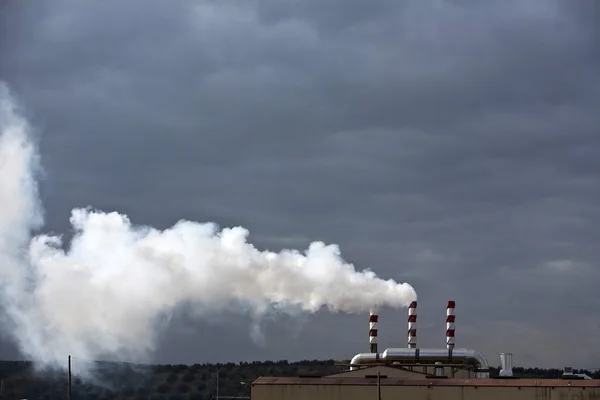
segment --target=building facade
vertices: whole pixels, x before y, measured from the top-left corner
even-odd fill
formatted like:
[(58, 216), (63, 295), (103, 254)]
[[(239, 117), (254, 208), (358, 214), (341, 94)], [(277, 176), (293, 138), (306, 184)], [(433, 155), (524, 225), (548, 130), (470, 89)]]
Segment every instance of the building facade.
[(400, 399), (423, 400), (545, 400), (600, 400), (600, 380), (531, 379), (407, 379), (387, 377), (382, 379), (380, 370), (380, 377), (337, 377), (333, 376), (320, 378), (281, 378), (261, 377), (252, 384), (252, 400), (361, 400), (395, 400)]

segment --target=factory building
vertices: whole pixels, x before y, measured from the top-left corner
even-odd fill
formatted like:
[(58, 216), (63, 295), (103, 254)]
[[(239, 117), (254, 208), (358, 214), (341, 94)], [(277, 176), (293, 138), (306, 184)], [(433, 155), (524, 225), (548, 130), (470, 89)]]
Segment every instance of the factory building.
[(272, 378), (262, 377), (253, 383), (252, 392), (252, 400), (365, 400), (369, 399), (380, 400), (396, 400), (400, 399), (423, 400), (473, 400), (477, 399), (494, 400), (555, 400), (570, 399), (587, 400), (600, 399), (600, 380), (526, 379), (425, 379), (409, 380), (390, 378), (335, 378), (331, 377), (317, 378)]
[(455, 347), (455, 301), (448, 301), (446, 309), (446, 349), (421, 349), (417, 347), (416, 323), (417, 319), (416, 301), (410, 305), (408, 315), (408, 346), (404, 348), (388, 348), (382, 352), (378, 352), (378, 315), (375, 309), (371, 310), (369, 317), (369, 353), (360, 353), (353, 357), (347, 371), (324, 377), (261, 377), (252, 383), (252, 400), (345, 400), (360, 399), (389, 400), (395, 399), (428, 400), (474, 400), (478, 399), (543, 400), (575, 399), (586, 400), (600, 399), (600, 380), (573, 374), (572, 370), (566, 369), (562, 379), (520, 379), (512, 375), (512, 353), (501, 353), (500, 358), (502, 367), (498, 378), (489, 378), (490, 369), (486, 358), (476, 350)]

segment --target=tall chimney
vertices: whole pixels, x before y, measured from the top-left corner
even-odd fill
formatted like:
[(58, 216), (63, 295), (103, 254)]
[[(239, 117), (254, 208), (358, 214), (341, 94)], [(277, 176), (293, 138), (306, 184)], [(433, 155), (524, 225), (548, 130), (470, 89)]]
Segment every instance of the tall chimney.
[(416, 348), (417, 344), (416, 339), (416, 329), (417, 315), (416, 313), (417, 301), (412, 301), (408, 309), (408, 348)]
[(378, 353), (378, 315), (376, 309), (371, 309), (369, 319), (369, 335), (370, 353)]
[(455, 301), (447, 301), (446, 324), (446, 339), (447, 349), (452, 350), (455, 345)]

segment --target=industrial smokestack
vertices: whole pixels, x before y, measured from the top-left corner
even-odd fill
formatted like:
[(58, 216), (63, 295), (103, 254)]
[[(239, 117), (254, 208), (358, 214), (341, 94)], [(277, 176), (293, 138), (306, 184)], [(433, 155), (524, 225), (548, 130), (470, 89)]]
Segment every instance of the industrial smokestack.
[(369, 335), (370, 353), (378, 353), (378, 314), (376, 309), (371, 309), (369, 319)]
[(408, 348), (416, 348), (417, 344), (416, 339), (416, 329), (417, 315), (416, 313), (417, 301), (412, 301), (408, 309)]
[(455, 301), (447, 301), (446, 325), (446, 341), (447, 349), (450, 350), (454, 349), (455, 343)]

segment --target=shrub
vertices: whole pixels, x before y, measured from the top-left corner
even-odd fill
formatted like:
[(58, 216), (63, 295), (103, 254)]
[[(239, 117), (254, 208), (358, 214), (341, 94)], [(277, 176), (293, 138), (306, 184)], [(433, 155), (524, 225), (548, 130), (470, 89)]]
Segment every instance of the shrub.
[(188, 366), (183, 364), (179, 364), (172, 367), (172, 370), (176, 373), (180, 373), (188, 370), (189, 368)]
[(186, 382), (192, 382), (195, 380), (195, 376), (194, 373), (190, 371), (191, 372), (187, 372), (182, 378), (183, 381)]
[(186, 384), (184, 383), (182, 383), (178, 385), (177, 389), (179, 393), (186, 393), (190, 391), (190, 387)]
[(157, 387), (157, 391), (160, 393), (167, 393), (171, 391), (171, 387), (167, 384), (163, 383)]
[(171, 384), (177, 381), (178, 379), (177, 375), (175, 373), (171, 373), (167, 378), (166, 381)]

